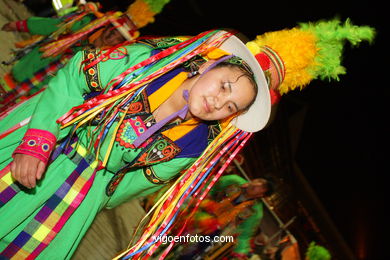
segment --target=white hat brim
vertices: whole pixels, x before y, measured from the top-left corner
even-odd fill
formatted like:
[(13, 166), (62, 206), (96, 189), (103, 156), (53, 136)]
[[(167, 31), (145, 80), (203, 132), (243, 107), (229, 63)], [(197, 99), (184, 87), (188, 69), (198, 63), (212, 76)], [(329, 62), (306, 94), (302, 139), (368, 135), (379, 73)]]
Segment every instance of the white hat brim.
[[(236, 117), (232, 122), (233, 125), (242, 130), (249, 132), (258, 132), (266, 126), (271, 114), (271, 100), (267, 82), (264, 73), (255, 57), (241, 40), (235, 36), (231, 36), (225, 40), (218, 48), (241, 58), (249, 65), (254, 74), (254, 78), (258, 88), (258, 92), (255, 100), (251, 107), (245, 112)], [(227, 32), (221, 31), (211, 38), (211, 40), (219, 37), (222, 34)]]

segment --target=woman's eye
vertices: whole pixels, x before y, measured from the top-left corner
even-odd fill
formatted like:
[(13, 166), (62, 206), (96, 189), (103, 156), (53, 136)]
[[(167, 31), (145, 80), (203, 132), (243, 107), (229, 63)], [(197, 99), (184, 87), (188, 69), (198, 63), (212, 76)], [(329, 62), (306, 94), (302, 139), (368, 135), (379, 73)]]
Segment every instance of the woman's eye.
[(229, 83), (227, 82), (223, 82), (221, 85), (221, 89), (223, 90), (227, 90), (225, 89), (229, 86), (227, 84)]

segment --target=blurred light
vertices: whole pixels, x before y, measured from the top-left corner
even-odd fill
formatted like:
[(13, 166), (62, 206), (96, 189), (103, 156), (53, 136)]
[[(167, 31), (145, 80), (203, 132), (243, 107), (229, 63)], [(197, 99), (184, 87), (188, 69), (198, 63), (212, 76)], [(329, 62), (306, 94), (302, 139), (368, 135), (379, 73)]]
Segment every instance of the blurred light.
[(354, 236), (356, 241), (355, 249), (355, 253), (357, 257), (359, 260), (363, 260), (367, 259), (367, 244), (369, 239), (368, 238), (368, 225), (367, 221), (364, 221), (365, 217), (361, 214), (365, 214), (363, 212), (359, 212), (355, 220), (355, 227), (356, 232)]
[(62, 8), (63, 6), (60, 0), (53, 0), (53, 4), (56, 10), (58, 10)]

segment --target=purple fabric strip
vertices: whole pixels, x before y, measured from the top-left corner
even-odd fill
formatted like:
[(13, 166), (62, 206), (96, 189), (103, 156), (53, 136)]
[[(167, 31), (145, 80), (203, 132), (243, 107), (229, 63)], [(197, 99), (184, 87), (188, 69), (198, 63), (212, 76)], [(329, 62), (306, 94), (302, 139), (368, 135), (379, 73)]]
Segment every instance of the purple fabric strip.
[(223, 56), (223, 57), (217, 60), (215, 61), (217, 62), (215, 62), (206, 68), (206, 70), (201, 74), (205, 74), (206, 73), (216, 66), (220, 63), (234, 56), (232, 55), (226, 55), (228, 56)]
[(20, 189), (15, 190), (13, 186), (17, 186), (13, 184), (12, 184), (3, 191), (1, 192), (0, 199), (0, 208), (3, 205), (15, 196), (19, 190)]
[[(135, 140), (132, 144), (137, 148), (151, 136), (159, 130), (165, 125), (173, 119), (178, 117), (182, 119), (184, 119), (186, 115), (188, 112), (188, 105), (185, 105), (182, 109), (174, 113), (162, 120), (158, 122), (152, 126)], [(187, 89), (183, 91), (183, 96), (187, 102), (189, 94)]]
[[(188, 105), (185, 105), (182, 109), (177, 112), (176, 112), (155, 124), (146, 131), (133, 142), (133, 145), (137, 148), (151, 136), (160, 129), (167, 123), (173, 119), (179, 117), (182, 119), (184, 119), (188, 111)], [(202, 74), (204, 74), (211, 70), (213, 68), (220, 63), (234, 56), (232, 55), (228, 55), (219, 59), (214, 63), (209, 66)], [(184, 90), (183, 92), (183, 96), (187, 101), (188, 99), (188, 94), (189, 96), (188, 90)]]

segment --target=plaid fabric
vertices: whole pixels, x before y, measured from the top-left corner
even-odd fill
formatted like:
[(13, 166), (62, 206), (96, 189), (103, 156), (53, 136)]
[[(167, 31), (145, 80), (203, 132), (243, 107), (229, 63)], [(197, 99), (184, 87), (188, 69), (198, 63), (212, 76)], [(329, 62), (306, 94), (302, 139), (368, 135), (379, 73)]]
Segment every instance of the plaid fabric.
[(0, 104), (3, 108), (16, 102), (19, 97), (30, 95), (32, 90), (37, 88), (48, 76), (52, 76), (56, 74), (59, 69), (63, 67), (69, 60), (74, 54), (65, 54), (58, 60), (54, 61), (48, 65), (44, 68), (36, 72), (32, 78), (26, 80), (15, 86), (8, 86), (12, 89), (5, 94), (0, 100)]
[[(60, 187), (46, 202), (31, 221), (27, 224), (23, 231), (12, 241), (4, 251), (0, 253), (0, 259), (35, 259), (47, 246), (55, 237), (72, 214), (81, 203), (88, 192), (93, 182), (98, 164), (94, 157), (86, 154), (85, 148), (78, 146), (76, 150), (72, 148), (65, 152), (71, 160), (77, 164), (77, 167)], [(13, 185), (15, 184), (9, 182), (10, 177), (9, 166), (1, 172), (2, 177), (0, 201), (8, 201), (18, 192)]]
[(10, 164), (0, 171), (0, 208), (6, 203), (21, 190), (20, 189), (15, 183), (10, 173)]

